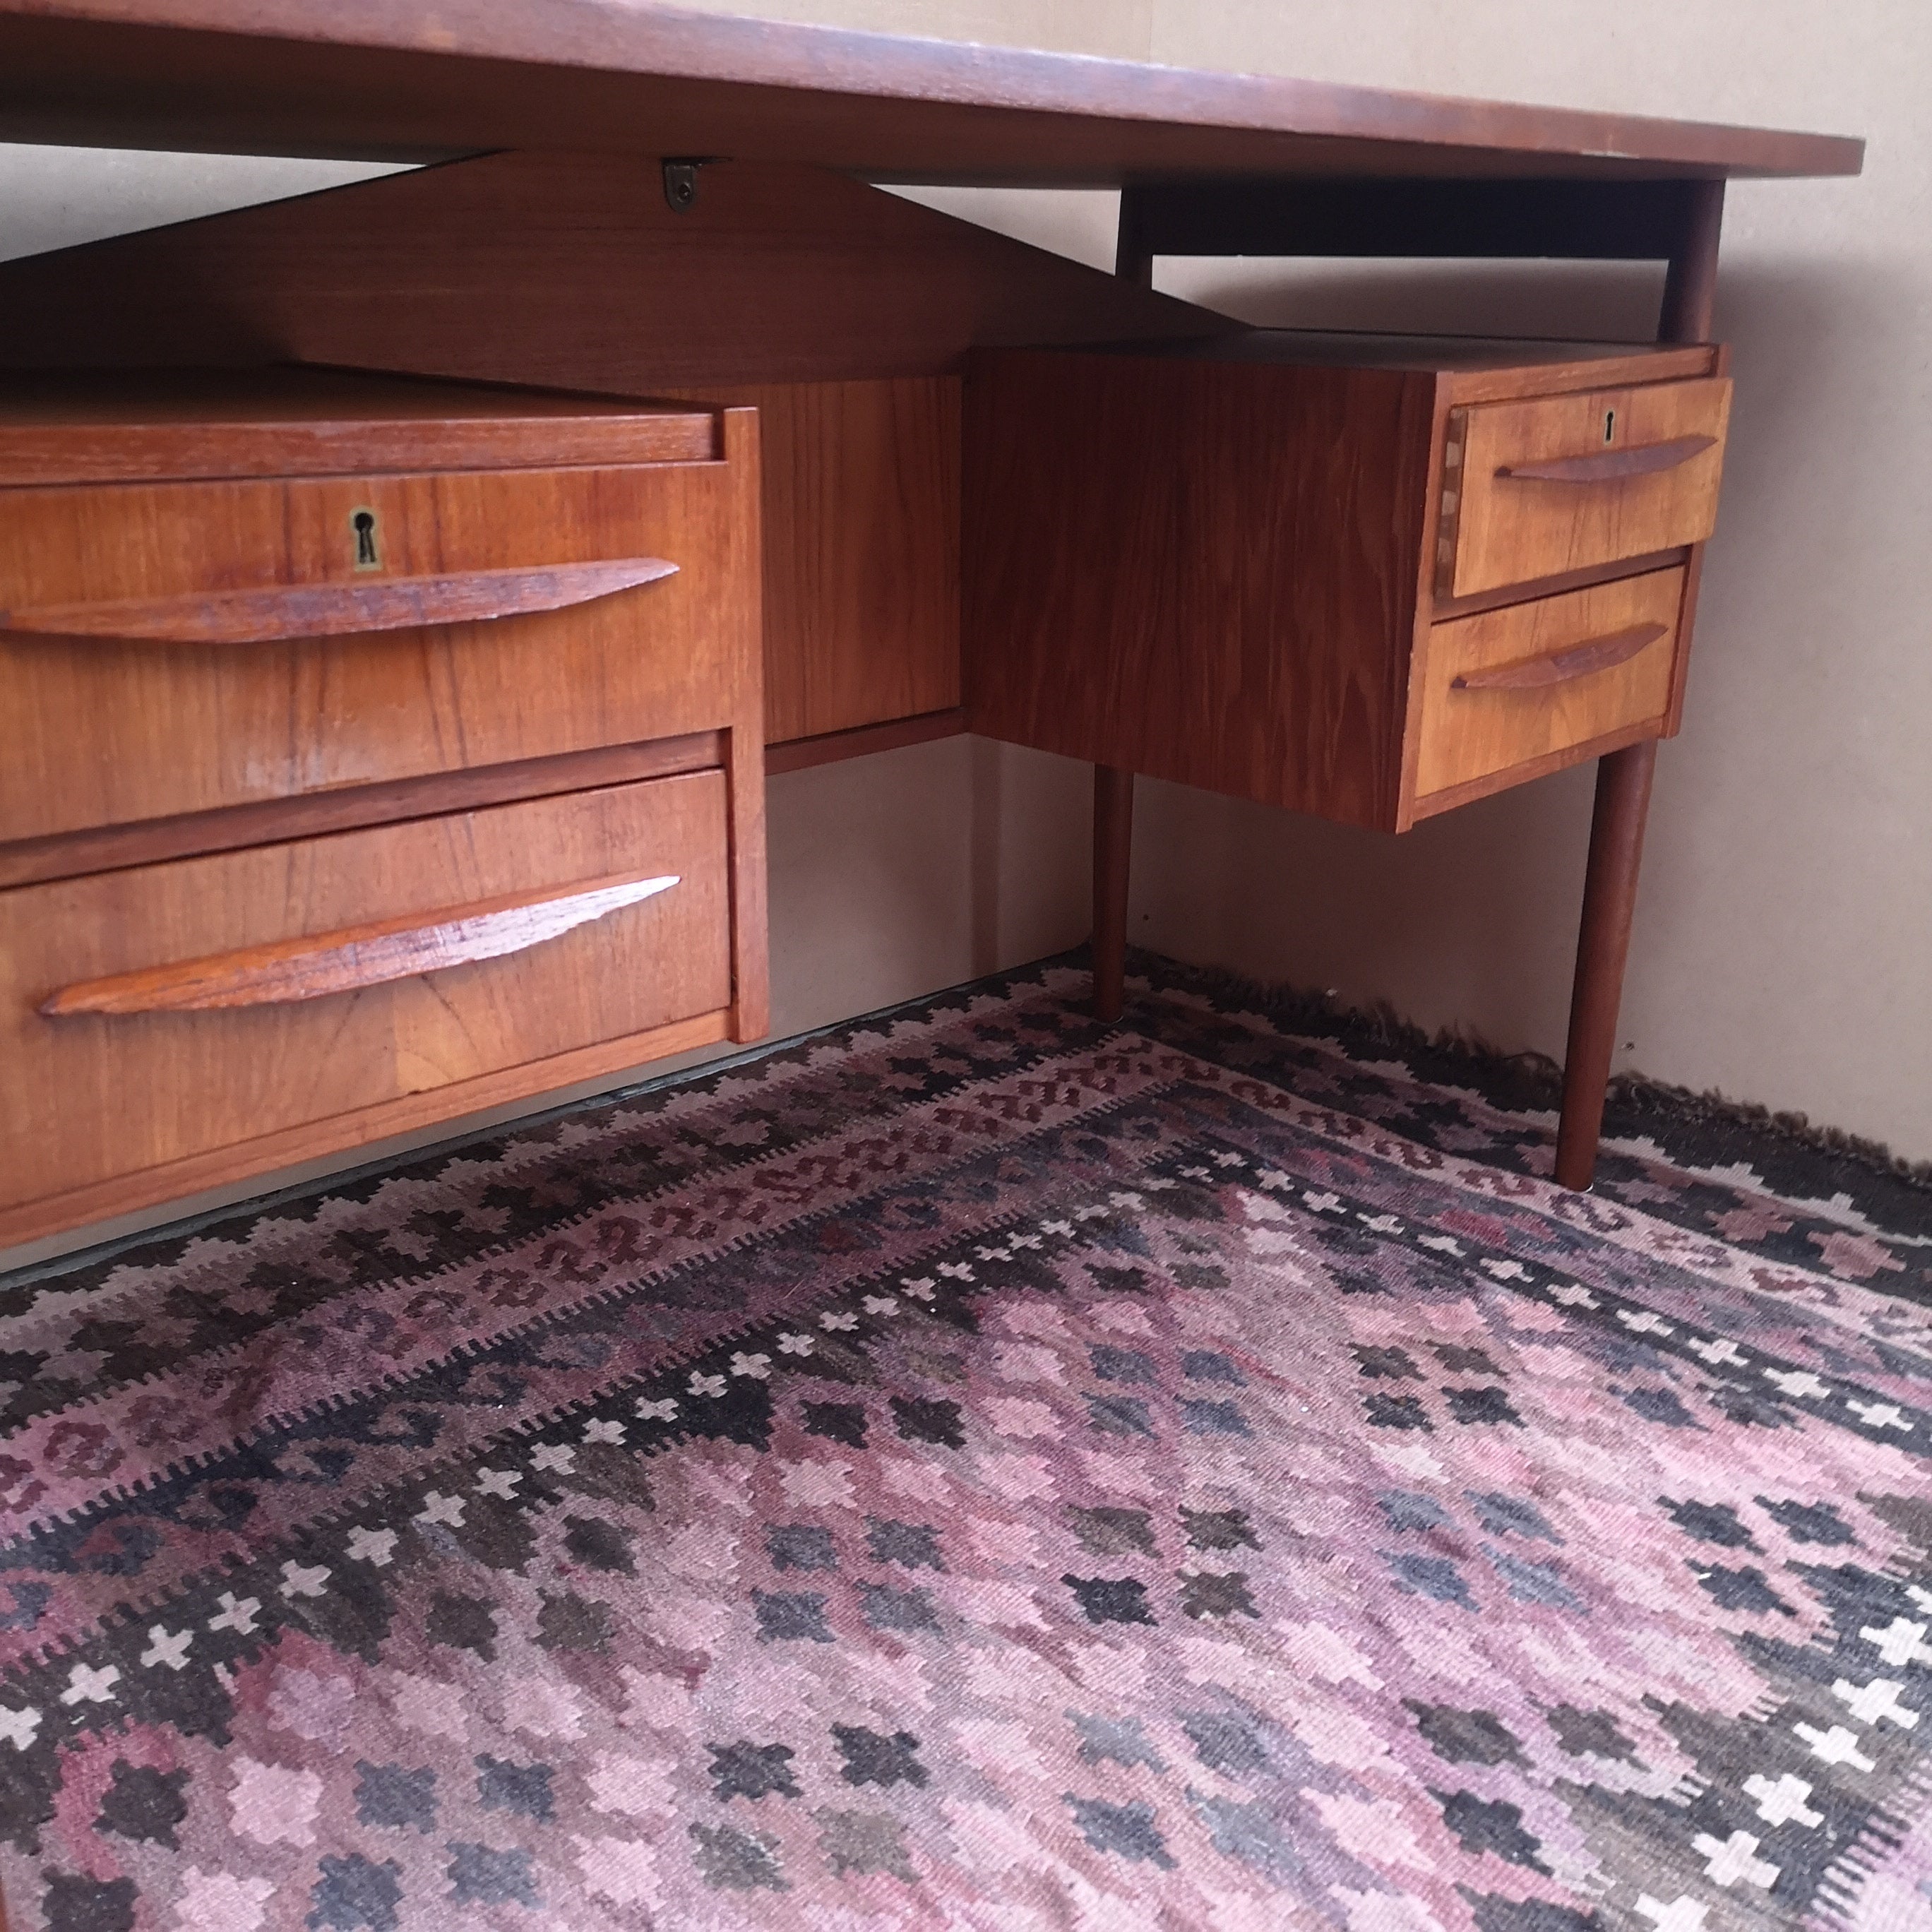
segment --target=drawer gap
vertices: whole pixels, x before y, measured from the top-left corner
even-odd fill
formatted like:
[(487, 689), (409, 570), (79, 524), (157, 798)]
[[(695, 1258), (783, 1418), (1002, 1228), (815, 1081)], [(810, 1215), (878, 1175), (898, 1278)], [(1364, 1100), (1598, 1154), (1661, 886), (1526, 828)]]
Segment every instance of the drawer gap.
[(128, 868), (182, 857), (232, 851), (334, 832), (389, 824), (719, 767), (724, 763), (726, 733), (710, 730), (652, 741), (317, 794), (0, 845), (0, 890)]

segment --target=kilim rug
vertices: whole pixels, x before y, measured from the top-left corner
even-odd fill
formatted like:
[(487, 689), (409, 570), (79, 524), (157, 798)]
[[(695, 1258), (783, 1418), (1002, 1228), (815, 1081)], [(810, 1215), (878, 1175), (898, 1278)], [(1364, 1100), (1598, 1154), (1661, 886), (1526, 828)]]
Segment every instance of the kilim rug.
[(941, 1928), (1231, 1932), (1688, 1932), (1932, 1924), (1932, 1220), (1925, 1190), (1766, 1132), (1712, 1155), (1694, 1121), (1618, 1143), (1592, 1198), (1549, 1184), (1550, 1115), (1520, 1107), (1473, 1062), (1403, 1060), (1150, 962), (1128, 1024), (1097, 1029), (1067, 964), (985, 983), (674, 1084), (0, 1288), (0, 1876), (16, 1932)]

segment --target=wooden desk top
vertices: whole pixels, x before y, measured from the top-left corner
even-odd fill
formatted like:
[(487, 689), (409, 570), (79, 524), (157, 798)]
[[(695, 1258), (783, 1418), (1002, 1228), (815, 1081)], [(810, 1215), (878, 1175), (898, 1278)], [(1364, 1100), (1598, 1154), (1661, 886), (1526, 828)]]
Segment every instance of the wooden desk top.
[(0, 0), (0, 139), (143, 147), (415, 159), (494, 148), (570, 148), (788, 161), (844, 170), (876, 181), (1096, 187), (1215, 176), (1712, 177), (1841, 176), (1858, 172), (1864, 146), (1858, 140), (1442, 98), (697, 14), (633, 0)]

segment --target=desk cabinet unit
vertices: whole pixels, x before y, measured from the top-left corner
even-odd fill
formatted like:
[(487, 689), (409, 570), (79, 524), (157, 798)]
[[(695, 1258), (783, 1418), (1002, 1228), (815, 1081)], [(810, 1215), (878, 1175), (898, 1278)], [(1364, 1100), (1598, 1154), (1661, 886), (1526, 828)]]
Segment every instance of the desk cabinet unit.
[(754, 1038), (766, 1026), (756, 413), (293, 371), (284, 375), (11, 382), (0, 404), (0, 1241), (22, 1239), (720, 1040)]
[(1274, 332), (1176, 351), (989, 352), (976, 359), (968, 387), (965, 449), (965, 689), (971, 729), (1092, 761), (1388, 831), (1504, 788), (1678, 728), (1699, 549), (1714, 525), (1730, 391), (1719, 349), (1307, 335)]
[[(1432, 814), (1588, 758), (1600, 760), (1554, 1174), (1565, 1186), (1587, 1187), (1594, 1167), (1657, 742), (1678, 730), (1702, 548), (1714, 525), (1730, 398), (1723, 350), (1707, 343), (1720, 199), (1700, 187), (1655, 234), (1582, 244), (1670, 253), (1659, 345), (1392, 338), (1267, 332), (1183, 346), (981, 355), (969, 383), (964, 440), (964, 687), (970, 728), (1094, 762), (1094, 1010), (1108, 1020), (1122, 1012), (1133, 778), (1143, 772), (1393, 832)], [(1508, 212), (1518, 245), (1551, 245), (1534, 194)], [(1123, 271), (1146, 272), (1150, 243), (1131, 208), (1123, 215)], [(1493, 250), (1498, 230), (1481, 220), (1451, 245)], [(1382, 212), (1413, 217), (1403, 196)]]

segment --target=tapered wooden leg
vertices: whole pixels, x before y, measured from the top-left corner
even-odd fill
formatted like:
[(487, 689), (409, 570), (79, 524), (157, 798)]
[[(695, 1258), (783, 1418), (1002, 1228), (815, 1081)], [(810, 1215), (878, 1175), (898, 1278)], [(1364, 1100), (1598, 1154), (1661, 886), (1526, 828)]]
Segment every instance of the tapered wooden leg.
[(1593, 1180), (1616, 1031), (1657, 746), (1654, 739), (1602, 758), (1599, 768), (1570, 1018), (1556, 1163), (1556, 1178), (1564, 1188), (1586, 1191)]
[(1130, 771), (1096, 764), (1094, 774), (1093, 890), (1093, 1005), (1096, 1018), (1108, 1024), (1120, 1018), (1124, 1002), (1124, 965), (1131, 849), (1134, 775)]

